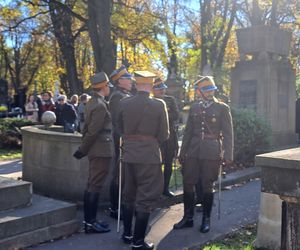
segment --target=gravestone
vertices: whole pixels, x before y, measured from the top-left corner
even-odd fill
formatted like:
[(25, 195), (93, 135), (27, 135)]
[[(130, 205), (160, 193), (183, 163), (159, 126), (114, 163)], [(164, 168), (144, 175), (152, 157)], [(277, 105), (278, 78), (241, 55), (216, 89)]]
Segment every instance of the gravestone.
[[(266, 224), (266, 220), (262, 220), (262, 213), (266, 215), (266, 210), (261, 205), (260, 218), (258, 228), (258, 232), (259, 246), (270, 249), (293, 250), (300, 249), (300, 236), (299, 232), (300, 228), (300, 189), (299, 185), (300, 175), (300, 147), (289, 149), (269, 153), (256, 156), (255, 165), (262, 168), (261, 177), (261, 188), (262, 194), (271, 194), (272, 196), (277, 195), (282, 202), (276, 201), (272, 198), (267, 206), (274, 211), (267, 213), (271, 216), (265, 218), (269, 220)], [(272, 242), (273, 246), (270, 248), (271, 241), (269, 240), (270, 228), (278, 234), (278, 233), (281, 228), (281, 236), (274, 240), (275, 234), (273, 237)], [(281, 211), (281, 225), (278, 223), (280, 214)], [(270, 203), (277, 204), (274, 208)], [(281, 237), (281, 243), (279, 246), (278, 241)], [(264, 228), (266, 230), (260, 230), (260, 228)], [(280, 207), (282, 204), (282, 210)]]
[(240, 61), (237, 61), (231, 72), (231, 101), (234, 107), (253, 109), (260, 116), (268, 120), (272, 128), (272, 137), (274, 146), (280, 146), (292, 144), (296, 143), (295, 126), (295, 101), (296, 97), (295, 80), (295, 72), (288, 58), (291, 38), (291, 32), (280, 29), (276, 27), (261, 25), (237, 30), (237, 37), (240, 56)]

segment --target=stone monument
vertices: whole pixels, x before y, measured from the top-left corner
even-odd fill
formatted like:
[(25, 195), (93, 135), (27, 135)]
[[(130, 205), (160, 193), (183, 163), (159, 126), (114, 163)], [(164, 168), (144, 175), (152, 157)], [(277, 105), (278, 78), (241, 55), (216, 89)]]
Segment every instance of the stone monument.
[(182, 78), (178, 77), (176, 77), (176, 75), (172, 70), (172, 72), (165, 82), (166, 83), (168, 87), (166, 91), (167, 94), (172, 96), (175, 97), (178, 103), (177, 103), (181, 109), (182, 104), (179, 102), (182, 100), (184, 100), (184, 88), (183, 90), (184, 81)]
[[(284, 250), (292, 250), (300, 249), (300, 236), (299, 232), (300, 228), (300, 189), (299, 185), (300, 175), (300, 147), (289, 149), (268, 153), (256, 156), (256, 166), (260, 166), (262, 169), (261, 177), (262, 183), (261, 190), (264, 195), (270, 194), (269, 204), (264, 204), (273, 210), (266, 213), (266, 209), (261, 205), (260, 216), (258, 227), (257, 246), (275, 250), (279, 249)], [(262, 214), (268, 214), (271, 216), (263, 216), (266, 219), (262, 220)], [(280, 222), (280, 215), (281, 217), (282, 224)], [(270, 236), (273, 231), (274, 235)]]
[(231, 72), (231, 101), (234, 106), (241, 108), (247, 108), (255, 110), (258, 115), (267, 119), (272, 127), (273, 146), (280, 146), (292, 144), (296, 143), (295, 128), (295, 101), (296, 97), (295, 80), (295, 72), (288, 58), (291, 38), (291, 32), (276, 27), (263, 25), (259, 25), (251, 27), (237, 30), (237, 37), (240, 56), (240, 61), (237, 61), (235, 66)]

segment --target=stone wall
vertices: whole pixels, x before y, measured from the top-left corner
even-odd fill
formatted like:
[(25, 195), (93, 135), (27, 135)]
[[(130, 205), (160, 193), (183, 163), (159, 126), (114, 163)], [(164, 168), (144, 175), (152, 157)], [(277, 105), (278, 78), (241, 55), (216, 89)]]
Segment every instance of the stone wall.
[[(22, 128), (23, 144), (23, 180), (29, 181), (33, 183), (33, 188), (34, 192), (50, 197), (61, 199), (76, 201), (82, 201), (83, 193), (85, 189), (88, 176), (88, 161), (86, 157), (80, 160), (75, 159), (72, 155), (78, 148), (81, 142), (81, 134), (72, 134), (40, 129), (44, 126), (31, 126)], [(101, 195), (102, 201), (108, 199), (108, 178)], [(58, 129), (54, 126), (53, 131)]]

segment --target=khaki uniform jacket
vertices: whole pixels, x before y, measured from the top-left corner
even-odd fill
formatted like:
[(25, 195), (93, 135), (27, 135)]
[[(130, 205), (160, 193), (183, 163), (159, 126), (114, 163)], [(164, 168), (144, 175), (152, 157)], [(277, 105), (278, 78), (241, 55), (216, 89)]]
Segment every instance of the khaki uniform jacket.
[(158, 99), (149, 97), (149, 93), (141, 91), (136, 94), (135, 96), (127, 98), (121, 100), (120, 111), (118, 118), (118, 128), (125, 139), (127, 135), (138, 135), (152, 137), (154, 139), (138, 140), (128, 140), (124, 139), (123, 152), (123, 161), (129, 163), (152, 164), (161, 164), (161, 154), (159, 144), (163, 142), (168, 138), (169, 134), (168, 116), (165, 102)]
[(86, 105), (84, 114), (85, 122), (82, 133), (83, 135), (82, 139), (82, 143), (80, 147), (81, 152), (88, 155), (88, 157), (113, 157), (113, 145), (111, 129), (112, 131), (112, 125), (111, 116), (108, 110), (107, 104), (103, 97), (97, 94), (98, 93), (93, 93), (92, 97)]
[[(184, 133), (180, 155), (181, 158), (188, 157), (210, 160), (218, 160), (222, 159), (233, 161), (233, 132), (231, 112), (229, 106), (216, 100), (212, 105), (207, 108), (203, 108), (199, 101), (191, 106), (188, 119)], [(214, 139), (211, 137), (217, 137)]]
[(177, 106), (175, 98), (172, 96), (165, 95), (163, 99), (165, 102), (167, 106), (168, 115), (169, 121), (169, 127), (170, 133), (169, 137), (161, 146), (162, 151), (163, 155), (163, 158), (170, 159), (174, 158), (177, 153), (178, 149), (178, 140), (176, 132), (175, 123), (178, 119), (179, 117), (179, 113), (178, 106)]
[(132, 96), (131, 94), (125, 91), (120, 88), (116, 87), (116, 88), (113, 92), (109, 100), (109, 110), (111, 114), (112, 119), (112, 123), (114, 131), (114, 132), (118, 132), (116, 131), (117, 125), (117, 119), (119, 110), (120, 100), (124, 98)]

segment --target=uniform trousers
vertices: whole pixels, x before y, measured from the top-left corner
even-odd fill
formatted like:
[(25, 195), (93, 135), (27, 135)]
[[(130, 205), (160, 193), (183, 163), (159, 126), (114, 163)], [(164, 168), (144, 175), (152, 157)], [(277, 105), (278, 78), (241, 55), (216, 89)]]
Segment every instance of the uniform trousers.
[(150, 213), (155, 208), (163, 190), (163, 178), (161, 166), (160, 164), (151, 164), (129, 163), (124, 163), (124, 176), (123, 181), (124, 179), (123, 201), (124, 205), (133, 206), (135, 205), (135, 210), (138, 212)]
[(218, 160), (211, 160), (192, 158), (187, 158), (184, 164), (183, 171), (183, 180), (184, 192), (188, 192), (189, 193), (194, 192), (194, 188), (197, 183), (198, 183), (199, 179), (201, 180), (203, 191), (203, 193), (212, 193), (213, 191), (213, 185), (216, 180), (217, 180), (219, 171), (220, 161)]
[(109, 167), (111, 163), (111, 157), (90, 157), (88, 158), (89, 162), (89, 173), (87, 187), (87, 191), (90, 192), (100, 192), (109, 171)]

